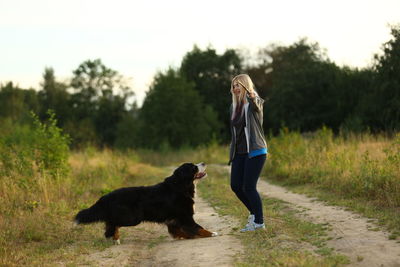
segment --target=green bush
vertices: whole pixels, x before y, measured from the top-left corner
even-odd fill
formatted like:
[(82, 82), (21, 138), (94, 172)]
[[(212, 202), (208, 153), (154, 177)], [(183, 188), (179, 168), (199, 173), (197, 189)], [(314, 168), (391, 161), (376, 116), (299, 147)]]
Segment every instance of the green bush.
[[(62, 130), (56, 126), (57, 121), (53, 112), (49, 111), (49, 118), (46, 123), (42, 123), (34, 113), (31, 114), (32, 120), (31, 125), (22, 125), (14, 124), (10, 121), (5, 121), (0, 132), (0, 164), (2, 167), (0, 170), (0, 175), (5, 175), (9, 176), (13, 174), (18, 174), (24, 177), (33, 177), (33, 172), (40, 172), (49, 174), (53, 178), (68, 174), (69, 169), (67, 161), (69, 153), (69, 146), (70, 140), (68, 136), (62, 133)], [(3, 130), (7, 128), (10, 130)]]
[(36, 143), (34, 144), (35, 152), (35, 161), (40, 170), (47, 171), (54, 177), (67, 174), (69, 169), (68, 165), (69, 147), (70, 140), (68, 135), (63, 134), (61, 129), (57, 127), (57, 121), (54, 112), (50, 111), (48, 112), (49, 118), (47, 124), (40, 122), (37, 116), (32, 113), (32, 117), (34, 118), (34, 132), (36, 139)]

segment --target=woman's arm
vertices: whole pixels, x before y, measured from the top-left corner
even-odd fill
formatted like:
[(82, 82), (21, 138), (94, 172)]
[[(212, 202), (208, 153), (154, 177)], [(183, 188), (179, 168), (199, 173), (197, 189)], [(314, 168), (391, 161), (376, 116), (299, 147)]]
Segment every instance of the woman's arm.
[(250, 104), (251, 106), (252, 104), (253, 109), (258, 112), (261, 112), (263, 109), (264, 100), (256, 94), (253, 91), (252, 94), (247, 94), (247, 99)]

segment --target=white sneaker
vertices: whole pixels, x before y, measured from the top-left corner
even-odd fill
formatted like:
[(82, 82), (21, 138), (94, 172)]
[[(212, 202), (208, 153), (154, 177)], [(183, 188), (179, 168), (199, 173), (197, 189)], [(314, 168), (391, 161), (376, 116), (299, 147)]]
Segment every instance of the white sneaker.
[(240, 230), (240, 232), (254, 231), (254, 230), (262, 228), (263, 229), (265, 229), (265, 224), (258, 224), (254, 222), (255, 218), (256, 217), (252, 214), (250, 214), (248, 218), (248, 222), (243, 229)]
[(255, 230), (260, 229), (265, 229), (265, 224), (264, 223), (260, 224), (254, 223), (254, 226)]
[(248, 222), (245, 227), (249, 227), (253, 222), (254, 224), (255, 216), (256, 215), (251, 214), (248, 216)]
[(260, 224), (255, 223), (254, 222), (252, 223), (248, 223), (250, 224), (246, 225), (247, 226), (239, 231), (242, 232), (254, 231), (258, 229), (265, 229), (265, 225), (264, 223)]
[(240, 232), (244, 232), (246, 230), (244, 229), (249, 229), (253, 227), (252, 225), (254, 224), (255, 216), (256, 215), (251, 214), (248, 216), (248, 220), (247, 223), (244, 228), (240, 230)]

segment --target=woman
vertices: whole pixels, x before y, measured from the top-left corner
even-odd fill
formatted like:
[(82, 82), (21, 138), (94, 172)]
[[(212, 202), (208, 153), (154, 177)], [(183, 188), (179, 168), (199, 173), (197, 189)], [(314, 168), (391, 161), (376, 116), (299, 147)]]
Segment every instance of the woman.
[(264, 100), (260, 98), (254, 89), (253, 83), (247, 74), (241, 74), (233, 78), (231, 85), (232, 100), (231, 111), (231, 127), (232, 139), (230, 149), (231, 179), (231, 188), (250, 213), (248, 218), (248, 222), (241, 232), (253, 231), (257, 229), (264, 229), (262, 202), (260, 197), (256, 189), (256, 185), (263, 166), (266, 160), (267, 148), (262, 125), (263, 123), (263, 106)]

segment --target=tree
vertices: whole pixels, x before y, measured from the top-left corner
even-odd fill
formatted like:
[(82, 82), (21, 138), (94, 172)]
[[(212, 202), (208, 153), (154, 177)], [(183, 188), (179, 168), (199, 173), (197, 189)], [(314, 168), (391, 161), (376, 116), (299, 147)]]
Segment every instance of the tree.
[(184, 57), (181, 64), (180, 72), (185, 79), (194, 83), (194, 88), (202, 96), (206, 103), (210, 105), (217, 113), (218, 119), (224, 127), (219, 129), (223, 131), (218, 133), (218, 137), (224, 140), (231, 140), (227, 137), (231, 134), (227, 129), (229, 129), (229, 108), (231, 101), (231, 96), (230, 92), (231, 80), (234, 76), (240, 73), (241, 69), (241, 59), (235, 50), (229, 49), (225, 51), (222, 55), (218, 55), (215, 49), (209, 47), (203, 51), (196, 46), (194, 46), (193, 50), (187, 53)]
[(69, 98), (70, 95), (67, 91), (67, 84), (57, 82), (55, 77), (53, 68), (45, 68), (43, 75), (42, 90), (38, 94), (40, 102), (40, 117), (43, 121), (48, 115), (48, 110), (53, 110), (58, 118), (57, 120), (58, 126), (62, 127), (70, 115)]
[(373, 85), (376, 74), (373, 69), (369, 68), (359, 69), (353, 69), (346, 67), (341, 68), (342, 74), (342, 80), (343, 92), (344, 94), (341, 99), (344, 99), (339, 103), (338, 118), (344, 118), (339, 129), (348, 132), (362, 132), (372, 128), (373, 124), (371, 120), (375, 115), (371, 111), (371, 104), (375, 102), (371, 97), (373, 90)]
[(180, 73), (173, 69), (169, 69), (164, 73), (159, 73), (155, 76), (154, 81), (147, 94), (142, 107), (139, 112), (137, 138), (140, 142), (141, 146), (150, 148), (171, 147), (175, 149), (184, 146), (195, 146), (207, 143), (219, 129), (215, 113), (209, 105), (205, 105), (201, 96), (194, 88), (194, 83), (186, 80)]
[(382, 51), (383, 49), (383, 54), (374, 56), (376, 61), (375, 66), (376, 73), (375, 91), (372, 95), (373, 102), (371, 102), (371, 108), (374, 114), (373, 121), (378, 129), (392, 132), (400, 130), (400, 25), (390, 27), (393, 38), (387, 42), (383, 44)]
[[(247, 51), (240, 51), (242, 57), (245, 63), (243, 67), (245, 72), (250, 76), (257, 91), (261, 98), (268, 100), (270, 93), (270, 89), (273, 85), (272, 73), (273, 69), (272, 68), (273, 60), (270, 54), (273, 52), (276, 46), (272, 44), (269, 47), (259, 50), (255, 57), (249, 54), (245, 54)], [(269, 103), (266, 100), (266, 105)]]
[(334, 63), (330, 62), (325, 53), (319, 46), (318, 43), (308, 43), (306, 39), (301, 40), (287, 47), (283, 46), (272, 46), (262, 51), (266, 59), (258, 72), (261, 73), (264, 71), (265, 75), (270, 77), (264, 78), (264, 84), (269, 87), (267, 92), (261, 94), (270, 98), (270, 101), (265, 104), (265, 124), (266, 130), (271, 129), (276, 133), (283, 125), (291, 129), (303, 131), (313, 131), (325, 125), (331, 128), (338, 129), (344, 118), (338, 116), (341, 104), (344, 100), (344, 89), (341, 70)]
[(119, 124), (123, 119), (127, 113), (126, 106), (126, 98), (123, 96), (115, 95), (111, 95), (107, 97), (101, 97), (98, 101), (98, 108), (94, 116), (94, 123), (95, 127), (100, 139), (101, 144), (104, 144), (109, 146), (113, 146), (117, 136), (117, 129)]
[[(74, 93), (71, 97), (71, 106), (73, 107), (74, 121), (82, 125), (77, 129), (93, 129), (96, 133), (100, 144), (112, 146), (116, 138), (117, 127), (127, 111), (127, 98), (133, 95), (124, 77), (116, 71), (105, 66), (99, 58), (95, 60), (88, 60), (84, 62), (73, 72), (74, 76), (71, 81), (71, 87), (75, 89)], [(72, 137), (79, 133), (73, 132), (69, 132)], [(80, 135), (80, 138), (84, 138), (88, 134)], [(71, 127), (74, 125), (69, 124), (72, 129), (76, 130), (76, 127)]]
[(14, 86), (13, 82), (9, 82), (4, 86), (0, 84), (0, 117), (6, 118), (10, 118), (14, 122), (26, 122), (30, 121), (30, 111), (37, 112), (39, 109), (39, 103), (36, 91), (32, 89), (27, 90), (19, 88), (18, 86)]
[(118, 73), (118, 72), (107, 67), (102, 63), (100, 59), (88, 60), (79, 65), (77, 69), (73, 71), (74, 76), (71, 81), (71, 87), (75, 89), (75, 92), (72, 99), (74, 107), (77, 111), (78, 117), (91, 117), (98, 107), (98, 101), (100, 97), (110, 98), (114, 93), (118, 93), (126, 98), (131, 95), (130, 88), (127, 84), (123, 76)]
[(139, 134), (138, 119), (138, 114), (139, 110), (136, 100), (117, 126), (117, 134), (116, 139), (114, 145), (119, 149), (125, 150), (126, 149), (137, 147), (139, 143), (139, 140), (137, 140)]

